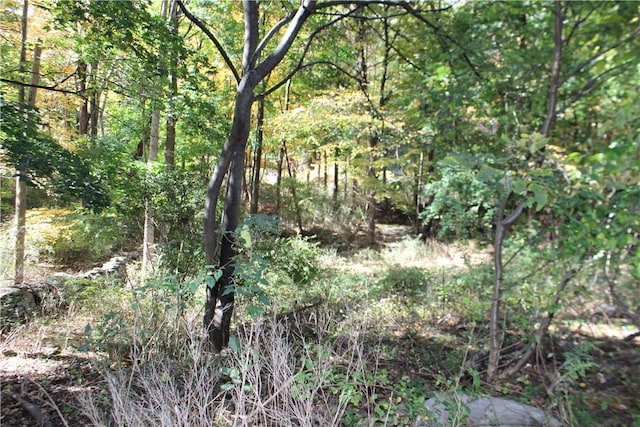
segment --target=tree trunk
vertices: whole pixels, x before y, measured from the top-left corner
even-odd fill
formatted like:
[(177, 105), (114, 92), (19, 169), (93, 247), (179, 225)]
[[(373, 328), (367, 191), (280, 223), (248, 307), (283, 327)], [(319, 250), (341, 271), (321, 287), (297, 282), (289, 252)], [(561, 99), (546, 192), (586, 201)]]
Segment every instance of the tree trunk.
[(299, 233), (302, 234), (303, 230), (301, 214), (297, 196), (295, 182), (290, 160), (287, 151), (286, 144), (283, 143), (284, 154), (287, 166), (288, 173), (292, 184), (291, 188), (292, 196), (294, 203), (297, 224)]
[[(509, 194), (507, 194), (501, 202), (497, 212), (494, 242), (494, 287), (490, 318), (490, 350), (487, 377), (488, 381), (492, 381), (498, 370), (502, 341), (499, 323), (501, 302), (503, 269), (502, 260), (502, 250), (508, 227), (517, 220), (523, 211), (526, 201), (522, 201), (508, 218), (504, 219), (505, 209)], [(555, 0), (555, 17), (554, 52), (550, 82), (548, 110), (542, 130), (542, 136), (548, 137), (556, 115), (557, 101), (562, 54), (563, 38), (562, 34), (563, 26), (563, 19), (561, 0)], [(547, 331), (547, 326), (539, 330), (542, 334), (539, 338)], [(547, 321), (551, 322), (551, 316)]]
[(256, 127), (256, 141), (253, 160), (252, 180), (251, 187), (251, 197), (250, 214), (257, 214), (259, 201), (259, 191), (261, 167), (263, 136), (264, 110), (264, 98), (260, 98), (258, 101), (257, 122)]
[[(25, 234), (26, 236), (26, 182), (21, 170), (16, 170), (16, 176), (15, 199), (15, 230), (14, 263), (14, 284), (24, 283)], [(23, 13), (21, 23), (21, 37), (20, 68), (21, 74), (25, 72), (27, 35), (28, 4), (28, 0), (25, 0), (23, 6)], [(34, 61), (31, 78), (31, 83), (37, 85), (39, 77), (38, 68), (40, 54), (37, 45), (34, 53)], [(18, 100), (21, 104), (25, 102), (25, 91), (23, 86), (19, 86)], [(29, 93), (29, 101), (33, 101), (30, 105), (35, 106), (36, 94), (36, 88), (32, 87)]]
[[(285, 150), (286, 146), (284, 140), (281, 144), (277, 160), (277, 170), (276, 193), (276, 213), (280, 216), (281, 206), (281, 192), (282, 170), (284, 158)], [(284, 106), (283, 111), (288, 111), (289, 103), (289, 97), (291, 85), (291, 79), (288, 79), (286, 83), (285, 90)]]
[(281, 206), (281, 193), (282, 171), (283, 167), (284, 153), (285, 143), (283, 142), (280, 146), (280, 148), (277, 159), (277, 170), (276, 189), (275, 187), (276, 195), (276, 213), (280, 216)]
[(377, 179), (375, 167), (373, 165), (376, 159), (374, 152), (378, 141), (377, 135), (372, 135), (369, 144), (370, 153), (369, 158), (369, 167), (367, 167), (367, 175), (370, 180), (369, 186), (371, 186), (367, 191), (367, 204), (366, 208), (367, 214), (367, 232), (366, 239), (367, 245), (371, 246), (375, 244), (376, 226), (376, 203), (375, 199), (376, 193), (375, 188), (372, 187)]
[(36, 43), (34, 47), (32, 68), (31, 73), (31, 77), (30, 81), (31, 87), (29, 88), (28, 103), (29, 105), (34, 106), (36, 105), (37, 91), (37, 86), (39, 81), (40, 73), (40, 62), (42, 49), (39, 43)]
[(15, 234), (16, 238), (15, 245), (14, 268), (14, 283), (18, 284), (24, 282), (24, 264), (26, 220), (26, 184), (25, 180), (21, 175), (19, 170), (16, 175), (15, 204), (15, 218), (16, 228)]
[(323, 187), (326, 194), (328, 187), (328, 164), (329, 160), (328, 158), (327, 151), (323, 149), (322, 156), (324, 160), (323, 175)]
[[(155, 239), (154, 216), (154, 208), (151, 200), (147, 199), (145, 202), (145, 212), (143, 236), (142, 274), (145, 278), (151, 262), (151, 258), (153, 254), (153, 246)], [(149, 142), (149, 149), (147, 159), (147, 169), (150, 170), (153, 163), (157, 160), (158, 153), (160, 110), (156, 109), (152, 111), (151, 120)]]
[(86, 85), (87, 87), (87, 63), (80, 61), (77, 68), (78, 82), (78, 92), (81, 97), (82, 95), (83, 102), (77, 112), (78, 132), (81, 135), (87, 135), (89, 126), (89, 111)]
[(421, 193), (423, 177), (424, 158), (424, 154), (421, 150), (419, 157), (418, 168), (416, 175), (415, 186), (413, 198), (415, 217), (415, 233), (419, 234), (422, 227), (421, 226), (420, 216), (421, 210)]
[[(253, 93), (256, 83), (250, 74), (244, 76), (238, 87), (235, 104), (234, 117), (230, 135), (226, 142), (219, 160), (208, 186), (205, 208), (205, 247), (208, 266), (217, 266), (223, 273), (213, 287), (207, 287), (204, 323), (209, 342), (213, 347), (214, 351), (218, 352), (228, 344), (230, 319), (233, 311), (234, 293), (232, 288), (233, 284), (234, 267), (233, 258), (235, 254), (234, 243), (235, 238), (234, 234), (239, 221), (243, 180), (245, 149), (250, 131), (251, 109), (253, 102)], [(222, 222), (220, 232), (221, 240), (219, 261), (216, 263), (217, 248), (218, 244), (215, 226), (215, 209), (222, 182), (228, 170), (229, 172)]]
[[(26, 50), (28, 22), (28, 16), (29, 2), (28, 0), (24, 0), (21, 21), (21, 34), (20, 57), (19, 72), (21, 77), (26, 71)], [(25, 87), (22, 85), (18, 85), (18, 100), (21, 104), (25, 102)]]
[[(89, 122), (90, 128), (89, 133), (93, 142), (97, 138), (99, 129), (100, 105), (100, 91), (96, 88), (91, 89), (90, 102)], [(96, 80), (97, 64), (93, 64), (91, 72), (91, 78), (94, 84)]]
[[(169, 77), (170, 94), (169, 98), (166, 125), (165, 156), (166, 170), (173, 170), (175, 167), (175, 155), (176, 133), (177, 115), (175, 109), (175, 104), (178, 94), (178, 79), (177, 72), (178, 68), (177, 59), (174, 52), (170, 52), (170, 64)], [(169, 7), (169, 27), (172, 34), (177, 35), (178, 31), (177, 8), (176, 0), (171, 0)]]
[(499, 325), (500, 317), (501, 294), (503, 274), (502, 253), (504, 239), (505, 235), (504, 212), (507, 199), (505, 198), (498, 209), (495, 228), (494, 245), (494, 281), (492, 302), (490, 316), (490, 338), (489, 357), (487, 371), (487, 377), (489, 381), (493, 380), (497, 372), (501, 350), (502, 342), (501, 329)]
[(332, 193), (333, 201), (333, 207), (334, 211), (337, 210), (338, 204), (339, 182), (339, 167), (338, 163), (339, 155), (339, 149), (336, 147), (334, 150), (334, 173), (333, 180), (334, 178), (333, 187), (333, 195)]
[[(304, 0), (295, 14), (278, 24), (280, 28), (288, 21), (288, 26), (279, 43), (263, 61), (257, 64), (261, 52), (266, 45), (266, 41), (274, 35), (274, 31), (268, 32), (263, 43), (258, 44), (258, 3), (251, 0), (243, 0), (244, 28), (245, 32), (242, 62), (242, 77), (230, 63), (229, 58), (212, 35), (208, 35), (218, 47), (238, 82), (233, 119), (230, 134), (225, 143), (220, 157), (210, 179), (206, 194), (204, 230), (206, 259), (210, 271), (222, 271), (221, 275), (213, 286), (208, 286), (205, 305), (204, 326), (208, 341), (216, 352), (228, 345), (230, 323), (234, 299), (233, 279), (234, 271), (234, 235), (239, 221), (244, 169), (245, 153), (251, 122), (251, 109), (256, 86), (282, 61), (306, 20), (314, 10), (315, 0)], [(229, 173), (222, 223), (219, 232), (216, 231), (216, 210), (221, 187), (227, 173)], [(185, 10), (183, 3), (178, 3), (186, 16), (202, 29), (202, 24)], [(218, 234), (221, 238), (220, 257), (216, 262), (218, 250)]]

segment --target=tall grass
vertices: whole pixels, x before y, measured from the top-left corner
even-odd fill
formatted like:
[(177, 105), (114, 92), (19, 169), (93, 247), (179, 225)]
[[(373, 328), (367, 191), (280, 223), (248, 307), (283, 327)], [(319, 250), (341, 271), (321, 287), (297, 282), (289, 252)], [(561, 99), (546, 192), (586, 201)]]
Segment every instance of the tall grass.
[[(80, 401), (81, 409), (92, 425), (101, 426), (117, 425), (136, 426), (209, 426), (213, 425), (262, 426), (296, 425), (301, 426), (341, 426), (348, 405), (357, 393), (366, 400), (367, 384), (364, 380), (371, 371), (363, 342), (363, 336), (350, 321), (337, 321), (330, 316), (319, 311), (305, 316), (294, 316), (284, 319), (271, 317), (250, 321), (239, 327), (229, 349), (217, 356), (203, 351), (199, 336), (199, 328), (193, 322), (187, 329), (188, 333), (181, 349), (174, 349), (176, 356), (166, 352), (167, 348), (156, 349), (155, 354), (165, 356), (150, 359), (133, 354), (133, 364), (105, 372), (106, 395), (84, 394)], [(360, 379), (360, 383), (352, 381), (347, 388), (335, 387), (337, 379)], [(149, 361), (140, 363), (141, 358)]]

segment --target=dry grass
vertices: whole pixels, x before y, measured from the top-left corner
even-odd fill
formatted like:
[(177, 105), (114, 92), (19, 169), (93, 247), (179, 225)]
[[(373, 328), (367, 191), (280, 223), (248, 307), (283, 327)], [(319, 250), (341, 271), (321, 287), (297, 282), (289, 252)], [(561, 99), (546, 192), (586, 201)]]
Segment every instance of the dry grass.
[[(116, 425), (139, 426), (204, 426), (219, 425), (258, 426), (341, 426), (350, 396), (360, 386), (366, 389), (367, 384), (355, 384), (353, 389), (338, 390), (333, 387), (337, 374), (342, 378), (366, 378), (370, 372), (363, 344), (365, 325), (356, 326), (351, 319), (339, 322), (322, 312), (315, 312), (305, 318), (295, 317), (278, 320), (273, 317), (251, 321), (238, 328), (237, 335), (230, 348), (218, 356), (202, 351), (196, 326), (191, 323), (182, 358), (173, 358), (163, 349), (165, 356), (140, 363), (134, 353), (134, 362), (131, 366), (109, 371), (105, 374), (108, 405), (94, 394), (86, 393), (81, 398), (82, 411), (92, 424), (98, 426)], [(336, 338), (327, 341), (328, 334)]]

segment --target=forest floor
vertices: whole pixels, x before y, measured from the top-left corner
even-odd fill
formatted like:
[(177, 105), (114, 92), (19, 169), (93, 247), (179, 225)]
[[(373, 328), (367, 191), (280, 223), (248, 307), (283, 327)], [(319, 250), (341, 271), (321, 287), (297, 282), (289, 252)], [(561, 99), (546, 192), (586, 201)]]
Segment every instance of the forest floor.
[[(374, 325), (378, 332), (372, 338), (369, 345), (394, 352), (379, 351), (376, 363), (384, 368), (392, 382), (403, 377), (419, 385), (426, 396), (452, 385), (494, 395), (506, 394), (550, 411), (564, 420), (571, 419), (573, 425), (613, 427), (611, 426), (640, 426), (640, 338), (628, 341), (622, 340), (629, 333), (624, 322), (601, 313), (588, 319), (567, 319), (556, 324), (535, 358), (513, 378), (501, 378), (493, 388), (481, 381), (487, 356), (481, 351), (459, 352), (469, 344), (470, 337), (485, 335), (487, 325), (480, 322), (468, 323), (460, 313), (440, 311), (437, 316), (419, 316), (416, 312), (400, 320), (390, 319), (391, 324), (378, 323)], [(107, 354), (83, 350), (86, 339), (85, 329), (88, 319), (82, 310), (70, 309), (57, 315), (38, 318), (2, 337), (0, 344), (1, 410), (0, 424), (4, 427), (25, 426), (87, 426), (88, 420), (79, 409), (79, 398), (87, 393), (106, 390), (103, 369), (109, 365)], [(397, 264), (437, 270), (460, 269), (491, 260), (490, 249), (473, 246), (453, 246), (429, 241), (429, 251), (415, 253), (415, 246), (408, 247), (401, 242), (410, 232), (409, 227), (383, 224), (379, 228), (380, 244), (378, 249), (362, 249), (358, 243), (332, 261), (336, 270), (355, 274), (364, 272), (369, 275), (382, 274)], [(514, 343), (506, 357), (518, 350), (518, 331), (510, 331), (506, 340)], [(442, 384), (443, 378), (454, 378), (449, 384)], [(573, 360), (581, 351), (585, 357)]]

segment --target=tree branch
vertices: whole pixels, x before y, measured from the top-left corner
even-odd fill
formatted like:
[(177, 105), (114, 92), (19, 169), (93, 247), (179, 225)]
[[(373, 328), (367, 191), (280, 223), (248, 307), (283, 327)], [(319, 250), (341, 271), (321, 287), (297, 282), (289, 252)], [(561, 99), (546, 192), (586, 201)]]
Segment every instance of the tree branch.
[(257, 47), (253, 56), (253, 62), (257, 61), (265, 46), (281, 28), (289, 22), (295, 16), (292, 12), (287, 14), (287, 16), (281, 20), (273, 27), (269, 31), (264, 37)]
[(600, 2), (596, 3), (594, 7), (583, 17), (579, 16), (576, 20), (564, 42), (568, 46), (574, 34), (577, 30), (581, 24), (582, 24), (598, 9), (606, 2)]
[(278, 63), (280, 63), (291, 46), (302, 26), (307, 19), (313, 12), (316, 4), (316, 0), (304, 0), (298, 9), (294, 17), (292, 18), (288, 27), (280, 42), (269, 56), (261, 63), (256, 67), (257, 81), (261, 81), (268, 74), (273, 70)]
[[(359, 6), (382, 5), (395, 6), (399, 6), (405, 8), (412, 2), (409, 0), (327, 0), (316, 5), (316, 9), (330, 8), (335, 6), (354, 5)], [(453, 6), (446, 6), (444, 7), (430, 10), (429, 12), (440, 12), (450, 10)], [(414, 9), (420, 13), (421, 11)]]
[(433, 33), (447, 40), (462, 50), (462, 57), (474, 74), (478, 79), (483, 79), (477, 68), (473, 63), (467, 54), (466, 50), (460, 43), (444, 32), (441, 28), (434, 24), (421, 14), (419, 10), (412, 8), (409, 3), (405, 2), (400, 4), (407, 12), (425, 24), (435, 32)]
[(571, 97), (558, 111), (557, 109), (556, 115), (559, 115), (563, 113), (576, 102), (596, 89), (602, 82), (602, 78), (623, 67), (630, 64), (632, 64), (636, 61), (631, 60), (611, 68), (595, 76), (588, 81), (581, 87), (573, 92)]
[(298, 72), (303, 69), (313, 65), (325, 63), (332, 66), (347, 75), (353, 77), (347, 72), (329, 61), (317, 61), (307, 65), (303, 65), (304, 60), (310, 48), (312, 42), (320, 32), (332, 26), (339, 21), (348, 17), (355, 13), (358, 9), (353, 9), (348, 12), (340, 15), (315, 29), (309, 36), (301, 54), (298, 62), (294, 68), (282, 79), (273, 86), (258, 96), (266, 96), (281, 87)]
[(274, 92), (281, 87), (298, 72), (304, 70), (302, 69), (310, 68), (317, 65), (327, 65), (335, 69), (341, 73), (354, 80), (359, 78), (355, 75), (350, 73), (345, 69), (338, 65), (330, 61), (324, 60), (320, 60), (307, 63), (296, 67), (288, 74), (284, 78), (274, 85), (267, 90), (257, 95), (256, 94), (256, 98), (263, 98), (269, 95)]
[[(81, 95), (78, 91), (74, 91), (58, 88), (58, 83), (53, 86), (47, 86), (36, 84), (26, 83), (9, 79), (0, 78), (0, 82), (14, 85), (22, 87), (29, 87), (63, 93), (77, 96), (83, 99), (87, 99), (85, 96)], [(69, 78), (65, 78), (66, 81)]]
[(586, 60), (580, 64), (574, 69), (564, 77), (564, 78), (559, 84), (562, 85), (586, 68), (591, 65), (601, 57), (612, 50), (617, 48), (625, 44), (633, 39), (640, 34), (640, 26), (638, 26), (628, 35), (622, 39), (615, 43), (609, 47), (599, 52)]
[(242, 66), (242, 73), (243, 77), (246, 76), (249, 71), (254, 69), (257, 58), (255, 54), (258, 43), (258, 23), (259, 19), (258, 4), (255, 0), (243, 0), (244, 24), (244, 36)]
[(512, 225), (519, 217), (522, 213), (526, 203), (525, 201), (522, 201), (515, 209), (513, 213), (510, 214), (507, 218), (502, 220), (502, 224), (506, 227)]
[(563, 16), (561, 0), (555, 0), (555, 17), (554, 52), (552, 66), (552, 72), (549, 93), (549, 104), (546, 118), (543, 125), (542, 134), (544, 137), (548, 137), (551, 127), (556, 116), (557, 100), (557, 96), (558, 90), (562, 83), (559, 83), (560, 71), (562, 56), (563, 38), (562, 33), (564, 16)]
[(195, 25), (203, 31), (210, 41), (212, 41), (223, 58), (226, 64), (232, 73), (237, 83), (241, 82), (240, 81), (240, 76), (238, 72), (230, 58), (221, 44), (209, 29), (196, 17), (187, 10), (182, 0), (177, 0), (177, 4), (181, 10), (184, 15)]

